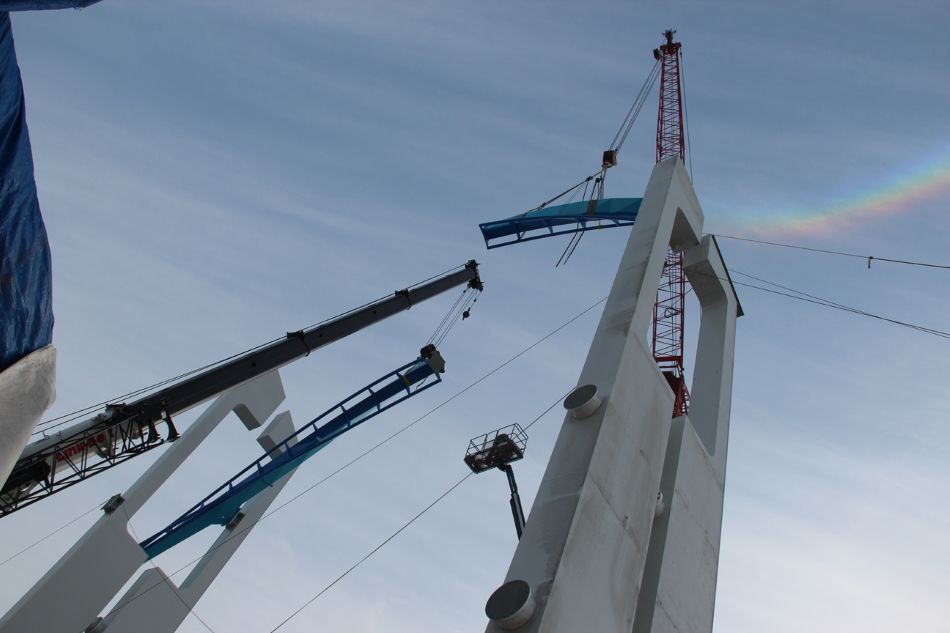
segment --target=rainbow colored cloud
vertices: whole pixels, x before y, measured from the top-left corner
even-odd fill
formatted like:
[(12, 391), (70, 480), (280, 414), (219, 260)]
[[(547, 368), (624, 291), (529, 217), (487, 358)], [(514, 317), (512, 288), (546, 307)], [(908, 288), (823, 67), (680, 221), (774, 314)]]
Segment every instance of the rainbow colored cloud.
[(927, 162), (903, 176), (893, 177), (878, 187), (871, 187), (857, 194), (837, 202), (816, 208), (774, 213), (754, 217), (752, 213), (724, 218), (726, 223), (746, 233), (766, 237), (773, 237), (781, 235), (824, 235), (833, 234), (861, 222), (865, 223), (870, 219), (915, 212), (922, 203), (950, 195), (950, 151), (943, 153), (941, 159)]

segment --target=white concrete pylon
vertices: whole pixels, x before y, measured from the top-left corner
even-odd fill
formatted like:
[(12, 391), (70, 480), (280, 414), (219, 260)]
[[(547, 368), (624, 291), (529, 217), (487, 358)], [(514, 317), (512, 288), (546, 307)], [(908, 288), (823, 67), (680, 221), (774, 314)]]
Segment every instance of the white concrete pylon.
[(721, 530), (727, 447), (730, 416), (736, 319), (742, 312), (714, 238), (706, 235), (700, 245), (685, 251), (685, 270), (702, 308), (699, 338), (693, 375), (691, 407), (687, 416), (673, 420), (663, 468), (661, 491), (667, 501), (667, 508), (654, 523), (650, 539), (649, 552), (640, 590), (633, 633), (708, 633), (712, 630)]
[[(729, 410), (735, 318), (738, 306), (730, 284), (717, 279), (725, 270), (710, 237), (701, 241), (703, 214), (681, 160), (674, 157), (655, 166), (578, 383), (595, 386), (603, 402), (591, 416), (581, 420), (567, 414), (506, 577), (506, 583), (523, 591), (493, 597), (495, 621), (488, 622), (487, 633), (516, 632), (575, 633), (582, 631), (630, 633), (646, 608), (641, 605), (641, 584), (656, 587), (649, 598), (651, 614), (658, 596), (669, 590), (682, 590), (681, 600), (689, 600), (693, 591), (706, 591), (700, 602), (709, 605), (709, 627), (685, 627), (679, 633), (709, 631), (715, 584), (715, 563), (710, 584), (697, 589), (671, 570), (661, 555), (654, 571), (646, 572), (661, 480), (671, 479), (662, 516), (675, 528), (677, 544), (696, 537), (691, 529), (701, 525), (716, 535), (716, 554), (722, 499), (721, 488)], [(711, 436), (723, 461), (719, 469), (700, 446), (702, 455), (693, 451), (665, 470), (672, 431), (688, 438), (698, 437), (686, 416), (670, 421), (675, 396), (654, 361), (647, 334), (667, 247), (686, 251), (687, 273), (704, 311), (691, 405), (703, 422), (703, 437)], [(702, 516), (693, 518), (687, 529), (681, 508), (685, 484), (712, 494)], [(518, 611), (520, 596), (528, 595), (534, 606), (530, 618), (505, 618), (507, 610)], [(669, 630), (650, 621), (636, 632)], [(525, 592), (519, 580), (526, 582), (531, 592)], [(697, 615), (689, 622), (706, 621)]]
[[(128, 529), (128, 521), (182, 464), (228, 414), (234, 411), (248, 429), (258, 428), (268, 419), (286, 397), (278, 371), (272, 371), (227, 392), (218, 397), (121, 497), (121, 503), (103, 515), (86, 533), (10, 610), (0, 621), (0, 632), (34, 631), (38, 632), (94, 630), (103, 624), (98, 615), (148, 558)], [(183, 598), (198, 598), (244, 537), (211, 552), (189, 578), (195, 581), (194, 588), (188, 589), (188, 579), (182, 586)], [(151, 629), (149, 624), (142, 622), (132, 630), (162, 632), (173, 631), (181, 621), (169, 627), (172, 617), (153, 622), (160, 628)], [(261, 514), (266, 510), (266, 505), (252, 509)], [(137, 603), (148, 603), (150, 597)], [(178, 609), (185, 608), (179, 600)]]
[[(226, 526), (218, 537), (180, 585), (176, 585), (160, 568), (154, 567), (145, 570), (94, 632), (107, 631), (111, 633), (171, 633), (178, 628), (257, 523), (292, 477), (294, 470), (263, 492), (257, 495), (242, 508), (240, 520)], [(266, 451), (277, 448), (280, 442), (295, 432), (291, 414), (287, 410), (277, 415), (257, 440)]]

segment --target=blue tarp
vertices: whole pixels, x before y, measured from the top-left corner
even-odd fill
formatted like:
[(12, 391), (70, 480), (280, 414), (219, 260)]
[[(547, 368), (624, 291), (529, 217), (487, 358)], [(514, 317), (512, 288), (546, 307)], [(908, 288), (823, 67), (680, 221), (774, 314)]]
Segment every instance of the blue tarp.
[(102, 0), (0, 0), (0, 11), (4, 12), (15, 11), (38, 10), (51, 10), (69, 8), (83, 8), (99, 2)]
[(33, 162), (25, 115), (23, 88), (17, 63), (8, 11), (85, 7), (99, 0), (0, 0), (0, 372), (24, 356), (51, 343), (53, 323), (51, 288), (51, 264), (49, 244), (39, 206), (33, 172)]
[(51, 270), (49, 244), (39, 206), (33, 174), (32, 156), (25, 118), (23, 89), (15, 54), (9, 15), (4, 11), (0, 16), (0, 320), (0, 371), (31, 352), (51, 343), (53, 320), (51, 301)]

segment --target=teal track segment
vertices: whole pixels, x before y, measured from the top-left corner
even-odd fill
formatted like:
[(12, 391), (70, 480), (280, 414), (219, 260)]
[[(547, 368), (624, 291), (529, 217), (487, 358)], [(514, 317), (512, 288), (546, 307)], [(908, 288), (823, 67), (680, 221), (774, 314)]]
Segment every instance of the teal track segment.
[[(161, 531), (141, 542), (140, 545), (151, 559), (213, 524), (225, 525), (233, 519), (244, 504), (258, 494), (274, 484), (337, 437), (393, 406), (439, 383), (441, 379), (425, 359), (421, 358), (392, 371), (322, 414), (283, 441), (279, 445), (245, 468)], [(435, 381), (420, 384), (431, 376), (435, 376)]]
[(583, 201), (537, 209), (502, 220), (482, 223), (479, 226), (488, 249), (558, 235), (576, 233), (594, 229), (632, 226), (635, 221), (643, 198), (608, 198), (599, 200)]

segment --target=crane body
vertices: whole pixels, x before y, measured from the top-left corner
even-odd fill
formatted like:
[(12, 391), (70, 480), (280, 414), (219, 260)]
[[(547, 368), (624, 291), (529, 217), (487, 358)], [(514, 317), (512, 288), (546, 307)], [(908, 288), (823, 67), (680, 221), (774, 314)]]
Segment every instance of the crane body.
[[(5, 516), (176, 438), (178, 434), (171, 418), (225, 391), (299, 359), (328, 344), (346, 337), (421, 302), (465, 283), (479, 291), (482, 287), (477, 263), (472, 259), (458, 270), (416, 286), (397, 291), (387, 297), (308, 329), (287, 333), (284, 338), (229, 360), (129, 403), (107, 405), (106, 411), (63, 431), (54, 433), (27, 446), (0, 492), (0, 516)], [(167, 440), (160, 437), (155, 425), (162, 422), (168, 425)]]

